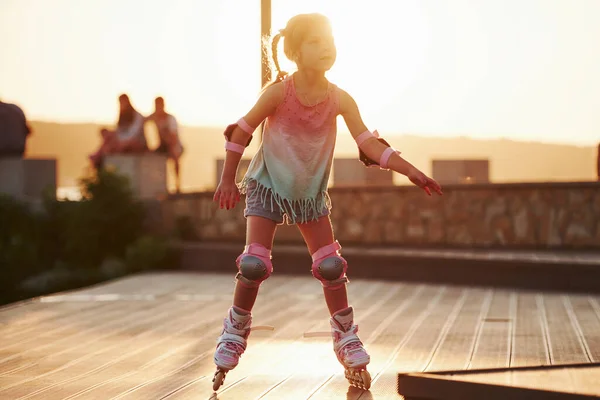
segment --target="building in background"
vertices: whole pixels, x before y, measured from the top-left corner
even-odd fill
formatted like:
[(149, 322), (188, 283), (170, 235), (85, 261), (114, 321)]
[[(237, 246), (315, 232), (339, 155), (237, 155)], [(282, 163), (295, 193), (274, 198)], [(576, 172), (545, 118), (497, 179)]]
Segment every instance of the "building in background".
[(432, 178), (442, 185), (447, 184), (461, 184), (484, 183), (489, 183), (489, 159), (483, 159), (443, 160), (434, 160), (432, 162)]
[(389, 170), (382, 170), (377, 167), (365, 167), (363, 163), (356, 158), (335, 158), (333, 164), (333, 186), (348, 186), (365, 185), (390, 186), (394, 185), (393, 180), (393, 171)]

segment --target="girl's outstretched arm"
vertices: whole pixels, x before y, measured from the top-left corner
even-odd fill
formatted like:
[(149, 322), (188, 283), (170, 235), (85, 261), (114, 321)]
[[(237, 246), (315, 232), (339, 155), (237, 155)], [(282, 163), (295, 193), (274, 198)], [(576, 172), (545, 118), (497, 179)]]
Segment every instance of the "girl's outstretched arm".
[[(233, 208), (240, 199), (240, 194), (235, 181), (237, 170), (242, 154), (235, 151), (227, 150), (223, 169), (220, 181), (214, 196), (213, 200), (219, 202), (220, 208)], [(283, 82), (279, 82), (272, 85), (265, 89), (253, 107), (243, 118), (244, 122), (252, 129), (258, 127), (269, 115), (273, 114), (276, 109), (283, 100), (284, 92)], [(230, 142), (243, 148), (245, 148), (251, 138), (251, 133), (249, 133), (237, 124), (232, 124), (227, 128), (232, 130), (230, 134), (226, 132)]]
[[(434, 180), (428, 177), (410, 163), (402, 158), (398, 153), (392, 152), (387, 163), (388, 168), (393, 170), (408, 177), (411, 182), (425, 190), (430, 196), (432, 191), (442, 195), (441, 186)], [(355, 140), (362, 134), (368, 130), (362, 119), (357, 105), (354, 99), (346, 92), (342, 90), (340, 98), (340, 111), (350, 132)], [(372, 160), (380, 160), (382, 156), (388, 147), (383, 143), (379, 141), (376, 137), (372, 136), (360, 145), (361, 150)]]

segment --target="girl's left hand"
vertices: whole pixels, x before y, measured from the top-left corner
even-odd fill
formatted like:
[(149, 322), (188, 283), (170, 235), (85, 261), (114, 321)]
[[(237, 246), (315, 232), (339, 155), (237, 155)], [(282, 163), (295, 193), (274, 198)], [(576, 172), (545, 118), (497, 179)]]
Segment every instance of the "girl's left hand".
[(240, 201), (240, 193), (238, 188), (234, 181), (225, 181), (221, 180), (214, 194), (213, 201), (218, 202), (221, 209), (225, 208), (228, 210), (234, 208), (236, 204)]
[(441, 187), (434, 179), (430, 178), (416, 168), (411, 170), (407, 176), (412, 183), (421, 188), (430, 196), (432, 195), (432, 191), (437, 193), (439, 195), (443, 195)]

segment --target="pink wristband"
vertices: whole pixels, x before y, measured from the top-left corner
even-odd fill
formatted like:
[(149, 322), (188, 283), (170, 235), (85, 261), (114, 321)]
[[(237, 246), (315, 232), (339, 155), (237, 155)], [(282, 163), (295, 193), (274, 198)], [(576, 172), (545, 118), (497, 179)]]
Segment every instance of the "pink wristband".
[(372, 134), (371, 132), (367, 130), (359, 135), (356, 139), (357, 144), (360, 149), (362, 145), (366, 140), (370, 138), (375, 137), (375, 138), (380, 137), (376, 129)]
[(384, 169), (388, 169), (388, 165), (389, 159), (393, 153), (397, 153), (396, 152), (392, 147), (387, 147), (384, 151), (381, 156), (380, 161), (380, 167)]
[(237, 121), (237, 125), (245, 132), (251, 135), (252, 135), (255, 129), (256, 128), (252, 128), (243, 118), (241, 118)]
[(245, 148), (244, 146), (231, 142), (227, 141), (225, 144), (225, 149), (228, 150), (238, 153), (243, 155)]

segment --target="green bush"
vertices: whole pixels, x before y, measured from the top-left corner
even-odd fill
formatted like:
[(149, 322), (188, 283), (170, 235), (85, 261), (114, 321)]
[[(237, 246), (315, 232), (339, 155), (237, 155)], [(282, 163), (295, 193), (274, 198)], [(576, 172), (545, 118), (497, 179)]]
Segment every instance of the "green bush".
[(143, 230), (144, 213), (142, 204), (134, 198), (126, 178), (105, 170), (100, 170), (97, 175), (83, 178), (81, 182), (82, 200), (78, 202), (69, 202), (62, 204), (69, 215), (65, 218), (60, 209), (61, 205), (55, 206), (57, 213), (55, 221), (64, 225), (59, 227), (65, 233), (59, 246), (63, 250), (64, 261), (72, 265), (77, 265), (82, 268), (97, 267), (105, 258), (110, 257), (123, 258), (128, 246), (142, 234)]
[(187, 216), (178, 216), (175, 221), (175, 225), (173, 235), (176, 239), (187, 241), (196, 241), (200, 239), (197, 234), (191, 217)]
[(72, 288), (123, 275), (130, 271), (139, 271), (164, 267), (169, 254), (165, 239), (144, 235), (144, 209), (142, 203), (135, 198), (125, 177), (111, 171), (99, 170), (96, 175), (84, 177), (80, 180), (82, 201), (60, 201), (50, 196), (44, 200), (43, 212), (35, 212), (27, 205), (7, 196), (0, 196), (0, 277), (0, 303), (17, 300), (27, 295), (35, 295)]
[(161, 268), (165, 265), (163, 263), (167, 256), (168, 249), (166, 241), (150, 236), (143, 236), (130, 245), (127, 249), (125, 260), (129, 270), (134, 271), (139, 271), (156, 269)]
[(0, 269), (1, 273), (0, 286), (0, 299), (13, 297), (18, 295), (17, 284), (29, 275), (43, 271), (43, 266), (39, 263), (42, 256), (39, 244), (42, 240), (42, 220), (30, 208), (10, 197), (0, 194)]

